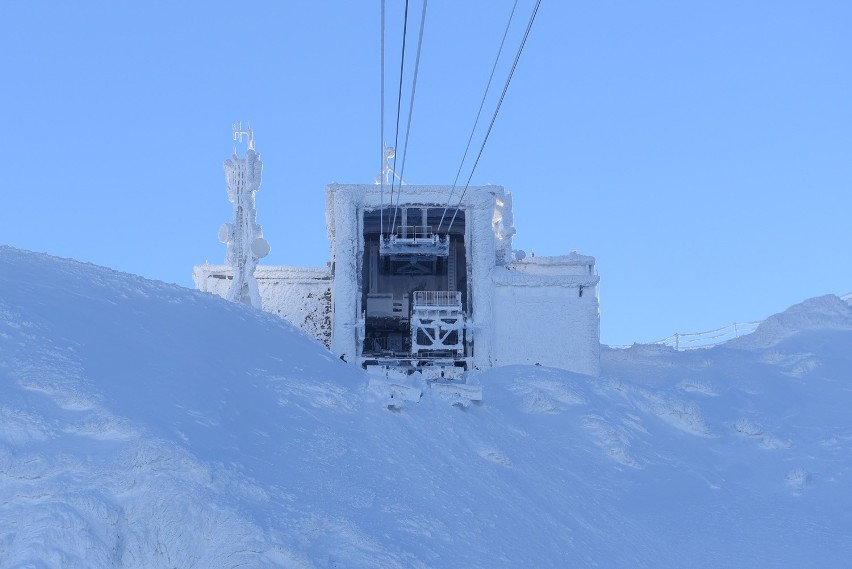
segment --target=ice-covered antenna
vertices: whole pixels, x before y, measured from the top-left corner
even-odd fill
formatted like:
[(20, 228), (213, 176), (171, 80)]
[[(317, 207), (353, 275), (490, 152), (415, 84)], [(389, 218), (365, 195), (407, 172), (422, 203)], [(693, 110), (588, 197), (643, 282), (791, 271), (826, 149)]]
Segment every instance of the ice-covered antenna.
[(384, 152), (385, 164), (383, 170), (375, 180), (376, 185), (380, 184), (383, 178), (386, 184), (389, 184), (393, 178), (399, 180), (400, 184), (408, 184), (393, 168), (391, 162), (395, 157), (395, 148), (386, 146)]
[(233, 277), (226, 298), (233, 301), (249, 304), (261, 309), (261, 301), (254, 271), (260, 259), (268, 255), (270, 251), (269, 243), (263, 238), (262, 227), (256, 223), (255, 194), (262, 182), (262, 162), (254, 147), (253, 132), (250, 125), (244, 130), (241, 123), (233, 123), (233, 140), (241, 144), (246, 136), (248, 143), (248, 149), (242, 158), (238, 156), (235, 148), (234, 155), (224, 161), (228, 199), (233, 204), (234, 222), (222, 224), (219, 233), (219, 240), (227, 245), (226, 262), (233, 270)]
[(253, 150), (255, 149), (254, 143), (253, 132), (249, 122), (244, 130), (241, 122), (233, 124), (233, 140), (240, 143), (244, 142), (242, 137), (246, 137), (248, 141), (248, 149)]

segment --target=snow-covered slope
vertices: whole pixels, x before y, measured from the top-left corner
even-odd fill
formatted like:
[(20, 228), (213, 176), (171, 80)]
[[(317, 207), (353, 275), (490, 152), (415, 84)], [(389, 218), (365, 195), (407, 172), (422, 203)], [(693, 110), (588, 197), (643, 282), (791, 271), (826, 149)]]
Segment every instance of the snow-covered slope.
[(208, 295), (75, 262), (0, 247), (0, 567), (533, 567), (841, 567), (852, 557), (852, 417), (852, 314), (835, 296), (809, 301), (778, 316), (779, 328), (765, 323), (755, 336), (769, 340), (689, 353), (644, 347), (603, 352), (603, 377), (597, 379), (541, 367), (504, 367), (470, 378), (483, 387), (483, 402), (455, 398), (451, 389), (411, 380), (388, 409), (388, 387), (342, 362), (277, 318)]

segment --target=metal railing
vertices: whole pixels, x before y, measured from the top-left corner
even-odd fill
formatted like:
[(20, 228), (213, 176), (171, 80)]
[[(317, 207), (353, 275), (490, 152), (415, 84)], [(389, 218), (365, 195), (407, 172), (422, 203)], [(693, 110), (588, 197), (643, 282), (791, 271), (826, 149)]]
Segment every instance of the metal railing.
[[(751, 322), (737, 322), (712, 330), (693, 333), (675, 333), (665, 338), (649, 342), (638, 342), (643, 345), (664, 345), (681, 351), (714, 347), (733, 339), (754, 332), (762, 321), (753, 321)], [(615, 348), (627, 348), (632, 346), (624, 345), (609, 346)]]
[(402, 238), (409, 239), (432, 239), (434, 235), (431, 226), (398, 226), (395, 232), (395, 236), (398, 240)]
[(650, 343), (661, 345), (667, 345), (672, 347), (679, 351), (686, 350), (712, 347), (721, 344), (738, 337), (752, 333), (760, 323), (760, 321), (735, 323), (709, 331), (693, 333), (676, 333), (668, 337)]
[(415, 291), (413, 303), (415, 307), (420, 306), (438, 307), (442, 306), (457, 307), (461, 307), (461, 292), (455, 291)]

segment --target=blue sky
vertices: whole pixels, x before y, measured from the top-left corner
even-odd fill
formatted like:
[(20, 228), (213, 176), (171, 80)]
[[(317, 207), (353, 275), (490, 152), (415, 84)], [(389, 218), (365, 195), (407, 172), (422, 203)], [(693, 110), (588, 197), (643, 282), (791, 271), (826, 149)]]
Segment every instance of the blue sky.
[[(602, 341), (619, 345), (762, 318), (810, 296), (852, 292), (852, 239), (847, 223), (852, 209), (852, 4), (838, 1), (578, 2), (544, 0), (473, 182), (504, 185), (515, 196), (516, 247), (542, 255), (578, 251), (596, 256), (601, 277)], [(219, 225), (231, 217), (221, 163), (232, 152), (231, 123), (251, 120), (264, 164), (264, 183), (257, 196), (258, 218), (273, 249), (267, 264), (323, 265), (328, 257), (324, 212), (326, 183), (371, 183), (380, 166), (379, 77), (380, 1), (365, 2), (5, 2), (0, 5), (0, 67), (4, 75), (0, 112), (6, 129), (0, 147), (5, 160), (0, 213), (0, 243), (91, 262), (191, 287), (192, 264), (223, 261), (225, 250), (216, 237)], [(451, 184), (454, 179), (513, 1), (431, 1), (428, 8), (405, 174), (411, 183)], [(403, 2), (387, 0), (386, 139), (393, 138)], [(489, 119), (534, 2), (521, 0), (484, 117)], [(422, 4), (412, 0), (410, 32), (415, 39)]]

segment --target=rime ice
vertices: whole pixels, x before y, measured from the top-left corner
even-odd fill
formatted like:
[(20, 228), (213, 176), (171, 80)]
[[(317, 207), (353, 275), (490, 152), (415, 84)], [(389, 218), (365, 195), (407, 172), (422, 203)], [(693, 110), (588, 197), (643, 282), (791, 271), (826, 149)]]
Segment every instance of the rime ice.
[(224, 223), (219, 229), (219, 240), (227, 244), (226, 263), (231, 271), (231, 283), (225, 295), (227, 299), (261, 308), (262, 303), (254, 273), (258, 261), (269, 253), (269, 245), (263, 237), (262, 228), (256, 222), (255, 193), (262, 183), (262, 163), (254, 147), (253, 130), (249, 127), (245, 131), (240, 124), (234, 126), (234, 140), (240, 142), (246, 136), (249, 144), (244, 158), (237, 156), (236, 147), (232, 157), (224, 161), (224, 168), (226, 175), (228, 197), (234, 208), (234, 223)]

